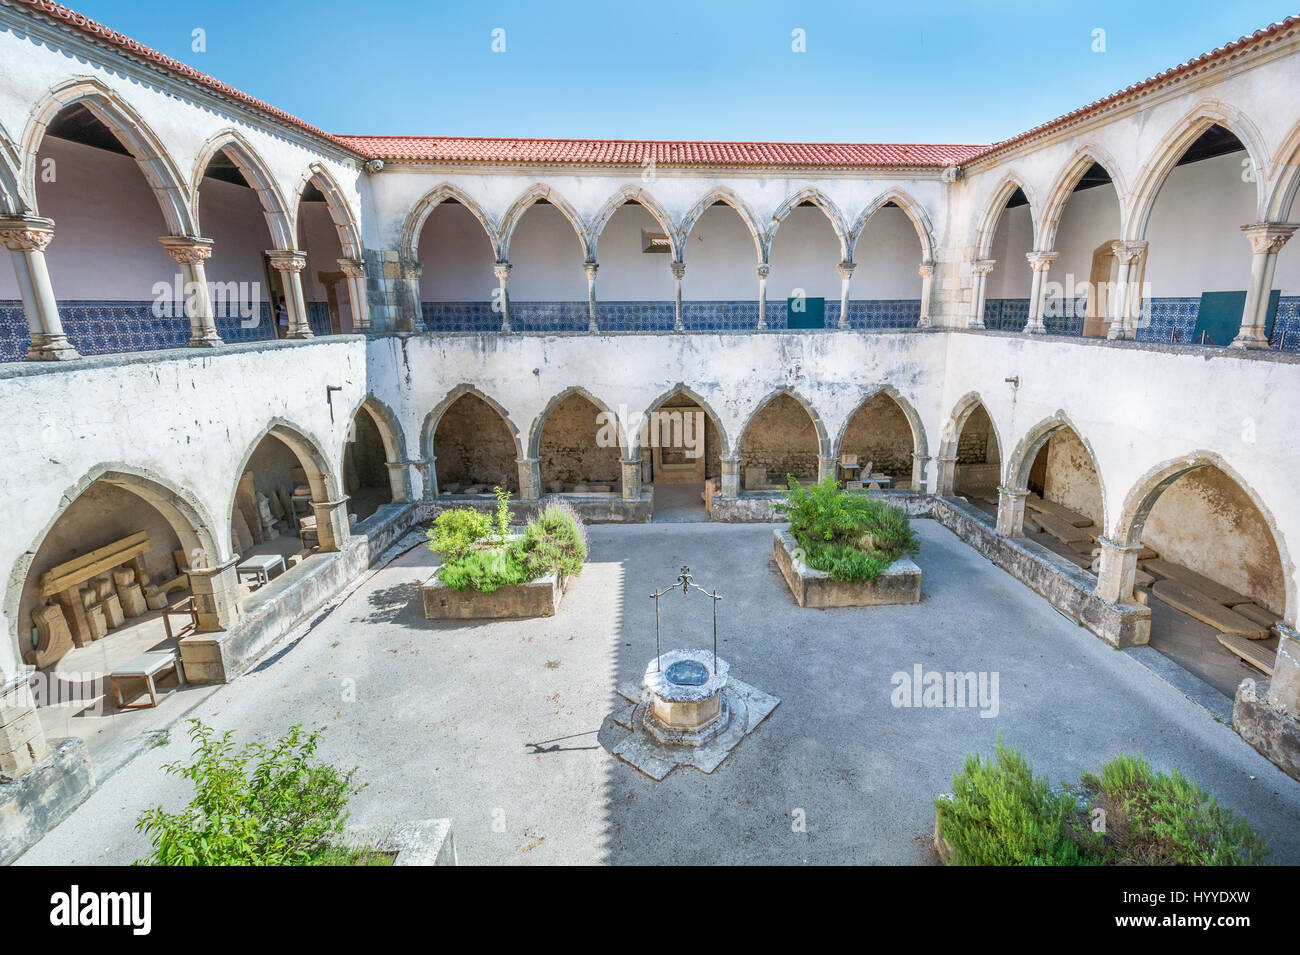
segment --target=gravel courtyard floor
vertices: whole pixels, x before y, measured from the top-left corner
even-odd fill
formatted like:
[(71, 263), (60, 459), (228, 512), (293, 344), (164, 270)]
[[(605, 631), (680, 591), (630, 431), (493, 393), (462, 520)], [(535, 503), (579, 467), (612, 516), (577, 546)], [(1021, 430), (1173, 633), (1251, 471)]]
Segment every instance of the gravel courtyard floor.
[[(820, 611), (799, 609), (771, 559), (772, 525), (662, 524), (590, 527), (592, 554), (557, 618), (455, 625), (423, 619), (418, 589), (437, 561), (420, 547), (377, 571), (340, 604), (297, 632), (236, 683), (196, 698), (193, 714), (243, 740), (279, 735), (294, 723), (325, 729), (320, 756), (344, 766), (358, 765), (368, 787), (353, 799), (353, 823), (450, 816), (462, 864), (653, 863), (930, 863), (934, 794), (950, 789), (952, 776), (972, 749), (990, 753), (997, 735), (1028, 752), (1038, 773), (1069, 781), (1117, 752), (1141, 752), (1159, 768), (1177, 767), (1248, 818), (1273, 847), (1273, 862), (1300, 863), (1300, 787), (1247, 746), (1235, 733), (1128, 656), (1103, 644), (932, 521), (920, 520), (923, 599), (920, 605)], [(619, 683), (637, 679), (655, 652), (653, 590), (672, 581), (686, 563), (699, 584), (722, 593), (719, 651), (737, 677), (782, 702), (711, 776), (683, 768), (657, 783), (608, 754), (623, 732), (610, 722)], [(189, 798), (185, 784), (163, 774), (161, 764), (188, 756), (183, 724), (175, 724), (168, 743), (145, 751), (103, 783), (82, 807), (20, 860), (22, 864), (126, 863), (146, 854), (147, 840), (133, 830), (137, 813), (160, 802), (175, 809)], [(892, 705), (893, 673), (924, 671), (996, 672), (997, 716), (984, 717), (978, 708), (903, 708)], [(662, 598), (664, 648), (709, 645), (709, 601), (675, 593)]]

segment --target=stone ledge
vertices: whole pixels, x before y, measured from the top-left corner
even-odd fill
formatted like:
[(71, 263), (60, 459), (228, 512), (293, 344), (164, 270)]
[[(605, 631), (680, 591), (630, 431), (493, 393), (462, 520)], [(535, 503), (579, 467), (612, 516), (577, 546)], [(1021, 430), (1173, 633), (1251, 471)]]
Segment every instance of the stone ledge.
[(1270, 681), (1246, 679), (1239, 685), (1234, 702), (1232, 716), (1232, 728), (1257, 751), (1293, 779), (1300, 780), (1300, 721), (1267, 703)]
[(84, 740), (73, 737), (56, 741), (49, 756), (19, 778), (0, 784), (0, 864), (8, 865), (65, 818), (89, 796), (94, 786), (93, 772)]
[(904, 557), (894, 562), (872, 581), (839, 581), (822, 571), (809, 567), (795, 555), (797, 544), (788, 529), (773, 529), (773, 550), (774, 558), (799, 606), (819, 609), (920, 603), (921, 596), (921, 569), (911, 560)]
[(458, 866), (458, 859), (450, 819), (428, 819), (395, 824), (348, 825), (337, 841), (341, 847), (358, 850), (368, 849), (383, 854), (395, 855), (393, 866)]

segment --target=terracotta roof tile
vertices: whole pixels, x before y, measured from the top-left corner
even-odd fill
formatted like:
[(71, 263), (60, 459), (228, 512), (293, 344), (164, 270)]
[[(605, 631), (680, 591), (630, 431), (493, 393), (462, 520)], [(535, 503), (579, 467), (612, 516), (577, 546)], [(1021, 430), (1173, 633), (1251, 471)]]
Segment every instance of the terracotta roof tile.
[(663, 166), (794, 166), (853, 167), (882, 166), (941, 167), (961, 163), (988, 147), (981, 145), (851, 143), (795, 143), (639, 140), (593, 140), (475, 137), (339, 135), (339, 139), (363, 155), (394, 161), (461, 163), (501, 162), (506, 163), (615, 165), (642, 165), (650, 161)]

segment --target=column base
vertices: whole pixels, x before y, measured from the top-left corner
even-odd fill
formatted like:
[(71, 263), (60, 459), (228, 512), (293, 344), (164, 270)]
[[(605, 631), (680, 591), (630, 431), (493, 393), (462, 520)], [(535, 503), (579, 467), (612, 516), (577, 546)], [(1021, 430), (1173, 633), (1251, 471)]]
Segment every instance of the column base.
[(216, 348), (225, 345), (224, 341), (214, 333), (209, 336), (196, 336), (191, 338), (187, 344), (187, 347), (196, 348)]
[(297, 329), (289, 331), (286, 337), (288, 339), (310, 339), (315, 337), (314, 332), (309, 328), (305, 329)]
[(932, 323), (930, 317), (922, 315), (918, 321), (917, 328), (928, 328), (932, 327)]
[(32, 336), (32, 340), (27, 355), (27, 361), (54, 361), (73, 360), (82, 357), (64, 335), (53, 336), (37, 334)]
[(350, 538), (350, 524), (346, 507), (349, 497), (345, 496), (336, 501), (322, 502), (312, 502), (313, 513), (316, 518), (318, 539), (321, 552), (337, 552), (342, 550)]
[(1230, 348), (1245, 350), (1270, 350), (1271, 346), (1269, 342), (1262, 334), (1248, 333), (1244, 330), (1229, 344)]
[(1030, 321), (1025, 327), (1023, 331), (1027, 334), (1046, 334), (1047, 330), (1045, 324), (1040, 321)]
[(239, 590), (238, 576), (235, 570), (236, 562), (233, 558), (225, 562), (211, 567), (190, 567), (185, 569), (191, 584), (198, 621), (196, 630), (202, 633), (223, 632), (238, 621), (240, 613), (238, 604)]
[(1110, 327), (1107, 336), (1108, 340), (1133, 340), (1135, 337), (1133, 330), (1126, 326), (1118, 322), (1113, 322)]
[(1300, 721), (1269, 701), (1270, 681), (1246, 679), (1240, 684), (1235, 696), (1232, 717), (1232, 728), (1251, 746), (1285, 773), (1295, 779), (1300, 780)]
[(986, 327), (982, 318), (968, 322), (967, 327), (968, 329), (977, 330), (984, 330)]

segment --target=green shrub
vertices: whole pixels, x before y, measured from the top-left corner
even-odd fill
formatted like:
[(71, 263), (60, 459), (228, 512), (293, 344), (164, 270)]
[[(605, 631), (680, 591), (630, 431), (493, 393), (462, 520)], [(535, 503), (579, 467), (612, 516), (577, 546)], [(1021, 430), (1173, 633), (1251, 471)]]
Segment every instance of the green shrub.
[(978, 754), (968, 755), (962, 772), (954, 777), (952, 797), (936, 800), (942, 834), (954, 848), (951, 865), (1063, 865), (1096, 864), (1096, 858), (1081, 849), (1071, 836), (1077, 804), (1070, 794), (1053, 792), (1047, 779), (1034, 776), (1025, 756), (997, 741), (994, 761), (982, 761)]
[(508, 539), (511, 516), (509, 501), (512, 493), (496, 485), (494, 489), (497, 501), (494, 514), (496, 534), (498, 543), (504, 546)]
[[(556, 573), (565, 578), (581, 572), (587, 553), (586, 533), (577, 514), (568, 503), (557, 502), (549, 505), (528, 523), (521, 537), (488, 547), (480, 544), (493, 534), (491, 523), (484, 516), (486, 530), (481, 537), (472, 538), (462, 550), (444, 552), (444, 563), (437, 575), (448, 586), (459, 591), (472, 588), (489, 594), (503, 586), (520, 584)], [(502, 528), (502, 509), (509, 496), (506, 492), (499, 492), (496, 531), (499, 540), (504, 540), (505, 532)], [(454, 539), (459, 542), (478, 528), (474, 524), (470, 531)], [(449, 513), (467, 513), (457, 511), (440, 514), (439, 521)]]
[(489, 516), (467, 507), (441, 512), (427, 533), (429, 549), (447, 561), (455, 560), (464, 556), (478, 544), (491, 536), (493, 528), (492, 522)]
[(190, 780), (194, 788), (194, 799), (178, 813), (167, 813), (160, 805), (139, 815), (136, 830), (151, 836), (152, 855), (137, 864), (164, 865), (290, 865), (327, 863), (333, 857), (332, 838), (344, 828), (346, 801), (363, 787), (353, 786), (354, 769), (344, 774), (331, 765), (312, 762), (320, 732), (304, 736), (300, 725), (292, 727), (287, 735), (272, 744), (251, 743), (236, 751), (230, 730), (220, 736), (196, 718), (191, 720), (188, 734), (195, 747), (189, 766), (178, 761), (165, 766), (166, 773)]
[(581, 571), (587, 555), (587, 542), (584, 528), (575, 510), (566, 502), (552, 502), (538, 516), (529, 522), (523, 535), (516, 545), (520, 560), (533, 580), (556, 572), (561, 578), (578, 575)]
[(1158, 774), (1141, 756), (1120, 755), (1103, 764), (1099, 775), (1083, 774), (1078, 786), (1053, 789), (1045, 778), (1034, 777), (1025, 756), (998, 741), (994, 762), (982, 762), (977, 754), (968, 757), (962, 772), (954, 777), (953, 796), (936, 800), (940, 831), (953, 847), (952, 864), (991, 865), (1251, 865), (1263, 863), (1269, 854), (1264, 842), (1239, 815), (1221, 806), (1198, 785), (1175, 772)]
[(842, 581), (872, 580), (896, 560), (917, 553), (919, 542), (906, 515), (901, 509), (865, 495), (846, 493), (833, 478), (828, 477), (808, 488), (802, 487), (793, 477), (787, 476), (786, 499), (775, 506), (790, 519), (790, 532), (804, 553), (804, 561), (809, 566)]
[(520, 561), (512, 545), (508, 548), (473, 551), (457, 559), (446, 562), (437, 574), (444, 584), (456, 590), (464, 590), (472, 588), (484, 593), (492, 593), (503, 586), (520, 584), (532, 579)]

